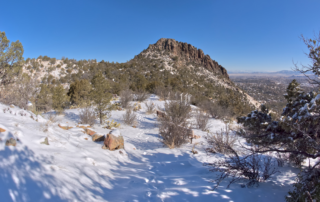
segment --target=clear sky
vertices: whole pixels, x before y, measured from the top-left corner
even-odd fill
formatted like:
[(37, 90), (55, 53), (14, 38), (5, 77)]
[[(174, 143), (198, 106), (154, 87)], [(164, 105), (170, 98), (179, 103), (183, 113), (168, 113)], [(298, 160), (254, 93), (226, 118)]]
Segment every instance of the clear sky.
[(304, 64), (309, 62), (304, 53), (308, 51), (299, 37), (302, 34), (309, 38), (320, 32), (320, 0), (196, 0), (175, 0), (72, 0), (11, 0), (0, 2), (0, 31), (5, 31), (8, 38), (12, 41), (21, 40), (25, 51), (24, 58), (32, 58), (41, 55), (59, 58), (63, 56), (76, 59), (93, 59), (118, 62), (126, 62), (161, 38), (172, 38), (176, 40), (189, 43), (196, 47), (201, 49), (229, 71), (266, 71), (289, 70), (293, 65), (293, 61)]

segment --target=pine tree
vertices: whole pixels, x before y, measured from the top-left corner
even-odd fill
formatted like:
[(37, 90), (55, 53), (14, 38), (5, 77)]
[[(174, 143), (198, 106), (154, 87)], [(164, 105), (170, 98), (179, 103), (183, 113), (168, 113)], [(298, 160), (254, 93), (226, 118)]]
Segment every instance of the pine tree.
[(41, 84), (40, 87), (41, 89), (38, 95), (36, 100), (36, 104), (37, 110), (43, 111), (41, 110), (48, 111), (52, 106), (52, 96), (51, 87), (49, 85), (45, 84)]
[(92, 99), (96, 106), (96, 110), (100, 119), (100, 124), (102, 124), (107, 114), (106, 111), (111, 100), (112, 96), (108, 91), (110, 87), (108, 82), (104, 77), (102, 73), (98, 73), (98, 74), (94, 76), (91, 82), (93, 87), (91, 92), (90, 95), (91, 99)]
[(70, 96), (70, 98), (71, 104), (80, 105), (89, 105), (89, 96), (91, 89), (91, 85), (89, 81), (85, 79), (81, 79), (83, 80), (78, 80), (71, 84), (68, 92), (68, 96)]
[(69, 101), (69, 97), (67, 95), (65, 90), (61, 84), (53, 88), (52, 97), (52, 106), (54, 109), (60, 113), (65, 108), (68, 103), (67, 102)]

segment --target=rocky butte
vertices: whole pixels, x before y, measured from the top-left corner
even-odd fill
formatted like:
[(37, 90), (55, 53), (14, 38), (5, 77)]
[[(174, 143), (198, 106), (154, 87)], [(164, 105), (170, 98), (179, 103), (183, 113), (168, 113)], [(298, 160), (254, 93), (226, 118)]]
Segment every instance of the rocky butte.
[(227, 71), (223, 66), (219, 65), (216, 61), (211, 59), (209, 55), (205, 55), (203, 51), (200, 49), (198, 49), (190, 44), (182, 42), (179, 42), (173, 39), (162, 38), (159, 40), (154, 44), (149, 45), (148, 49), (152, 51), (166, 51), (170, 52), (172, 56), (176, 56), (185, 60), (185, 62), (192, 62), (199, 65), (204, 67), (208, 70), (229, 80), (229, 75), (228, 77)]

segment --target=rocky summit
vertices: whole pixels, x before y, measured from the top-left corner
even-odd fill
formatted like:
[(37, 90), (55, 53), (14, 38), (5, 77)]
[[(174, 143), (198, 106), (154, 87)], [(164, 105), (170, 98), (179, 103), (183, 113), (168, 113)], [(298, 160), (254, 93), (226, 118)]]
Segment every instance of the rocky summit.
[(176, 56), (182, 60), (186, 62), (191, 62), (200, 65), (204, 67), (208, 70), (214, 72), (215, 74), (223, 76), (225, 78), (229, 79), (229, 75), (228, 77), (227, 71), (223, 66), (219, 65), (216, 61), (211, 59), (209, 55), (205, 55), (203, 51), (200, 49), (198, 49), (190, 44), (182, 42), (179, 42), (173, 39), (162, 38), (159, 40), (154, 44), (149, 45), (148, 49), (152, 51), (167, 51), (171, 53), (171, 55)]

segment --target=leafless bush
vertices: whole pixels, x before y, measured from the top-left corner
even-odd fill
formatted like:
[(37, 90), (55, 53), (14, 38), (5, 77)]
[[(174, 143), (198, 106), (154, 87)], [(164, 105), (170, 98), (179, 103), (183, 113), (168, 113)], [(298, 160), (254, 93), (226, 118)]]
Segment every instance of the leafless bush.
[(148, 98), (148, 93), (145, 91), (139, 91), (141, 92), (136, 92), (134, 97), (135, 99), (135, 101), (143, 102), (144, 101)]
[(149, 102), (145, 102), (145, 104), (147, 108), (146, 114), (147, 113), (148, 114), (152, 114), (155, 110), (156, 107), (154, 103), (152, 102), (147, 103)]
[(121, 107), (123, 108), (127, 108), (129, 105), (130, 101), (134, 100), (133, 99), (133, 95), (131, 90), (127, 89), (127, 90), (122, 91), (120, 94)]
[(126, 111), (126, 113), (122, 116), (122, 120), (125, 124), (129, 125), (133, 126), (131, 125), (136, 125), (137, 123), (137, 117), (135, 113), (133, 112), (132, 108), (128, 108)]
[(159, 127), (160, 135), (162, 136), (163, 140), (162, 140), (164, 144), (168, 146), (170, 149), (176, 147), (178, 147), (187, 142), (188, 136), (188, 131), (187, 133), (188, 127), (187, 129), (188, 125), (187, 119), (191, 118), (190, 117), (190, 112), (191, 110), (190, 105), (184, 102), (176, 101), (172, 101), (165, 103), (165, 110), (166, 114), (159, 119), (160, 123), (159, 122)]
[(85, 107), (87, 108), (84, 108), (80, 111), (79, 116), (81, 125), (82, 124), (87, 124), (91, 125), (91, 126), (95, 124), (96, 114), (94, 110), (90, 107)]
[(246, 185), (249, 187), (256, 185), (258, 187), (259, 183), (267, 180), (271, 178), (275, 173), (279, 172), (277, 168), (277, 161), (269, 156), (265, 156), (261, 154), (255, 152), (255, 148), (251, 148), (247, 150), (250, 153), (241, 157), (231, 146), (226, 148), (230, 151), (228, 155), (223, 159), (207, 165), (212, 166), (211, 172), (219, 172), (216, 179), (215, 178), (216, 185), (214, 189), (217, 188), (222, 181), (227, 178), (230, 179), (229, 183), (227, 186), (228, 189), (231, 184), (241, 181), (245, 180), (247, 181)]
[(30, 78), (26, 76), (19, 76), (14, 83), (4, 86), (1, 90), (1, 94), (0, 101), (6, 104), (13, 104), (21, 108), (27, 109), (27, 107), (28, 101), (32, 100), (35, 96), (38, 90), (37, 87), (37, 80), (34, 78)]
[(209, 116), (208, 115), (201, 112), (202, 111), (197, 111), (195, 116), (196, 124), (196, 128), (201, 130), (203, 131), (207, 131), (209, 126), (208, 124), (209, 120)]
[(48, 120), (49, 121), (51, 122), (49, 123), (55, 123), (57, 121), (57, 117), (56, 113), (48, 113), (46, 116), (46, 117)]
[(168, 88), (161, 86), (157, 87), (156, 87), (154, 91), (154, 93), (160, 97), (160, 99), (165, 100), (169, 99), (170, 94), (171, 90), (171, 89), (167, 87)]
[(225, 124), (225, 129), (221, 129), (220, 132), (210, 133), (207, 137), (208, 142), (212, 147), (208, 150), (214, 153), (220, 153), (225, 154), (230, 152), (229, 148), (233, 148), (237, 140), (238, 139), (236, 135), (232, 133), (229, 127), (229, 124)]
[(230, 109), (224, 107), (219, 105), (218, 103), (207, 100), (207, 101), (202, 102), (200, 105), (201, 108), (209, 114), (210, 114), (212, 118), (217, 118), (221, 119), (230, 118), (232, 115), (232, 113)]

